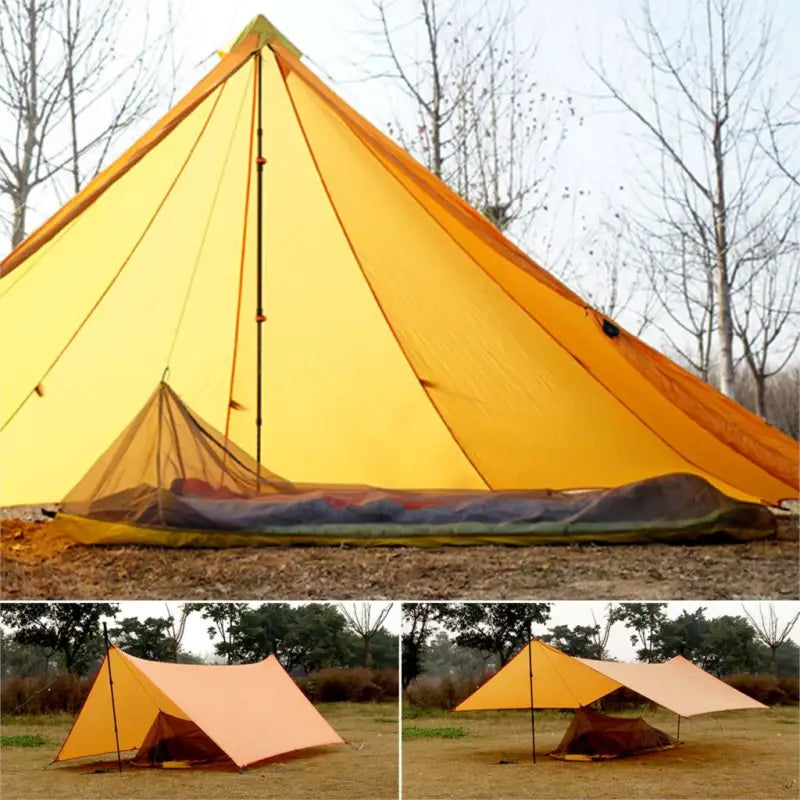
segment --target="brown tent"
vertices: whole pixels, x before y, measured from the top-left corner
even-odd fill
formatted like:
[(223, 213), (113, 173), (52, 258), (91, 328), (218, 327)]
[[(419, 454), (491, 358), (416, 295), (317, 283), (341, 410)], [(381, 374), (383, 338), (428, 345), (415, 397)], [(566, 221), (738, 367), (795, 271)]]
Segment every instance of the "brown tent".
[(676, 746), (677, 740), (666, 733), (650, 725), (641, 718), (624, 718), (608, 716), (586, 708), (580, 708), (575, 713), (573, 720), (557, 748), (550, 753), (551, 757), (564, 760), (597, 760), (644, 753), (649, 751), (668, 749)]
[(193, 721), (179, 718), (162, 711), (158, 714), (138, 751), (130, 763), (139, 766), (180, 766), (214, 762), (231, 762), (231, 759)]

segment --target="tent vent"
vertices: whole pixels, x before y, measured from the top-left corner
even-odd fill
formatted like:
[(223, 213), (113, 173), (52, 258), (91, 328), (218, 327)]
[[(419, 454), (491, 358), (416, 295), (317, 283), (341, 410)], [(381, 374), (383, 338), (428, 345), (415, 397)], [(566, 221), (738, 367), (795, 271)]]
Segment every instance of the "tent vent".
[(610, 338), (615, 338), (619, 335), (620, 331), (618, 327), (607, 319), (604, 319), (602, 325), (602, 329), (605, 334)]

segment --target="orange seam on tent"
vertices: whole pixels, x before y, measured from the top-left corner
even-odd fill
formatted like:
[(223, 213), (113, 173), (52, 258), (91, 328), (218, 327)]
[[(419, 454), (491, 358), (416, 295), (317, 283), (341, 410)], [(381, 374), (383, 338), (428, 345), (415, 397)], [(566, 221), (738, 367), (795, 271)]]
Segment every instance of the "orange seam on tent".
[[(257, 54), (253, 59), (254, 69), (250, 132), (247, 160), (248, 167), (247, 171), (243, 228), (242, 233), (239, 279), (232, 354), (231, 373), (226, 414), (226, 421), (224, 433), (225, 448), (227, 448), (231, 416), (236, 367), (238, 354), (239, 329), (241, 317), (241, 307), (249, 212), (249, 207), (252, 167), (252, 158), (256, 105), (256, 98), (259, 87), (254, 75), (257, 68)], [(225, 462), (223, 458), (223, 470)]]
[[(413, 192), (409, 191), (403, 182), (375, 151), (374, 147), (357, 134), (347, 120), (343, 119), (344, 124), (354, 132), (360, 142), (389, 175), (403, 188), (435, 223), (478, 268), (559, 347), (568, 355), (636, 419), (668, 448), (688, 464), (706, 474), (711, 476), (724, 483), (736, 486), (732, 481), (724, 479), (708, 468), (702, 467), (680, 451), (660, 434), (622, 399), (523, 305), (494, 277), (484, 267), (441, 223)], [(773, 476), (752, 460), (748, 459), (752, 465), (774, 480)], [(687, 418), (704, 430), (709, 431), (684, 411), (679, 409)], [(771, 505), (768, 501), (760, 498), (761, 502)], [(724, 441), (720, 443), (729, 447)], [(737, 487), (744, 491), (743, 487)]]
[[(286, 77), (281, 70), (281, 76), (299, 128), (316, 171), (336, 219), (356, 263), (368, 288), (391, 334), (412, 372), (419, 382), (419, 377), (408, 354), (403, 346), (369, 280), (359, 258), (323, 176), (300, 117), (290, 90), (286, 81)], [(435, 412), (450, 434), (454, 442), (475, 471), (477, 475), (490, 491), (491, 486), (465, 449), (451, 427), (446, 420), (425, 386), (419, 383)]]
[[(236, 51), (229, 53), (225, 60), (203, 78), (201, 84), (218, 71), (223, 75), (211, 81), (211, 85), (193, 96), (200, 83), (162, 118), (154, 127), (162, 126), (150, 142), (141, 143), (153, 130), (152, 128), (139, 140), (95, 178), (74, 197), (24, 240), (0, 262), (0, 278), (8, 274), (48, 242), (144, 157), (150, 150), (167, 136), (205, 99), (246, 63), (246, 59), (234, 65), (227, 73), (223, 67), (226, 60), (235, 62), (242, 57), (251, 40), (249, 36)], [(176, 109), (184, 102), (186, 107), (176, 114)]]
[[(106, 287), (80, 323), (56, 357), (36, 383), (37, 387), (42, 383), (75, 340), (90, 318), (111, 290), (143, 240), (184, 171), (206, 129), (217, 106), (225, 85), (223, 84), (218, 93), (203, 125), (178, 172), (129, 253)], [(1, 433), (14, 418), (35, 391), (33, 388), (25, 397), (0, 428)]]

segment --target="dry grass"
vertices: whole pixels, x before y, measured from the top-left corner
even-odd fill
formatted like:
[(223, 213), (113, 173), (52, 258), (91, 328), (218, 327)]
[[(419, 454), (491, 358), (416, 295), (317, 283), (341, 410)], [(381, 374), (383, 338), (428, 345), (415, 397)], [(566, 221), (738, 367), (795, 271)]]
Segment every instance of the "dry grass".
[(661, 600), (700, 597), (706, 599), (797, 598), (800, 576), (797, 532), (785, 539), (736, 544), (692, 546), (657, 544), (597, 547), (588, 545), (512, 547), (491, 546), (419, 549), (387, 548), (365, 549), (330, 547), (291, 548), (277, 547), (186, 550), (125, 546), (78, 546), (58, 535), (53, 525), (12, 521), (0, 525), (0, 596), (5, 600), (62, 599), (159, 599), (179, 596), (187, 600), (238, 599), (263, 600), (293, 598), (334, 600), (394, 598), (487, 600), (616, 598)]
[[(782, 707), (769, 711), (732, 712), (681, 720), (682, 745), (675, 749), (603, 762), (566, 762), (550, 759), (546, 754), (556, 746), (569, 724), (570, 714), (554, 712), (536, 713), (537, 765), (531, 764), (530, 712), (437, 713), (404, 720), (404, 726), (439, 728), (460, 726), (469, 735), (452, 739), (428, 738), (403, 740), (403, 798), (418, 800), (422, 798), (662, 798), (798, 798), (800, 730), (797, 707)], [(646, 714), (646, 720), (675, 736), (676, 716), (661, 710)]]
[(338, 704), (319, 705), (320, 710), (348, 744), (301, 751), (240, 773), (231, 769), (166, 770), (128, 767), (118, 774), (114, 758), (100, 762), (84, 760), (46, 767), (54, 758), (73, 718), (66, 714), (16, 719), (2, 726), (3, 736), (42, 736), (48, 744), (42, 747), (3, 747), (0, 777), (0, 795), (6, 800), (48, 798), (149, 798), (348, 798), (397, 798), (397, 708), (395, 703)]

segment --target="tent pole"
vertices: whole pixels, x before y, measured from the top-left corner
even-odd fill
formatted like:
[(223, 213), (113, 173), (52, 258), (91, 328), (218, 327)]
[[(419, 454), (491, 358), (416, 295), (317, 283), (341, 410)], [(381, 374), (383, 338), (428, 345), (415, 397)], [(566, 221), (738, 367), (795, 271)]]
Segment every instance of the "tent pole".
[(533, 687), (533, 675), (532, 652), (532, 620), (529, 623), (529, 637), (528, 649), (529, 671), (530, 700), (531, 720), (532, 754), (532, 762), (536, 764), (535, 724), (534, 698)]
[(680, 731), (681, 715), (678, 715), (677, 726), (677, 734), (676, 739), (680, 741)]
[(257, 154), (256, 162), (257, 170), (257, 241), (256, 245), (257, 271), (257, 307), (256, 312), (257, 334), (257, 359), (256, 444), (257, 481), (256, 490), (259, 491), (261, 478), (262, 410), (262, 327), (265, 320), (263, 309), (263, 226), (262, 222), (263, 200), (263, 167), (265, 163), (262, 147), (263, 138), (262, 115), (262, 56), (260, 48), (256, 55), (257, 65)]
[(103, 628), (106, 651), (106, 659), (108, 670), (108, 674), (110, 690), (112, 711), (114, 729), (119, 772), (122, 773), (122, 766), (118, 730), (113, 682), (110, 659), (110, 648), (108, 636), (107, 623), (103, 622)]

